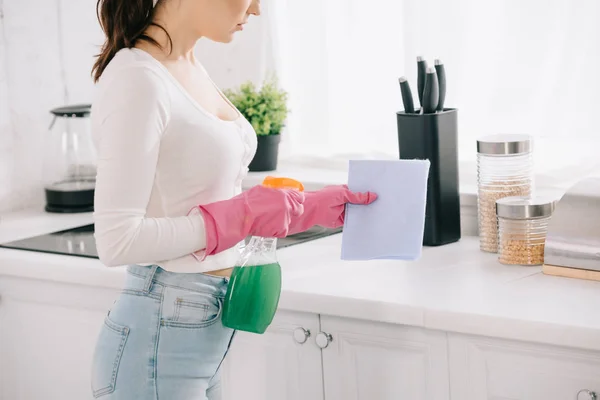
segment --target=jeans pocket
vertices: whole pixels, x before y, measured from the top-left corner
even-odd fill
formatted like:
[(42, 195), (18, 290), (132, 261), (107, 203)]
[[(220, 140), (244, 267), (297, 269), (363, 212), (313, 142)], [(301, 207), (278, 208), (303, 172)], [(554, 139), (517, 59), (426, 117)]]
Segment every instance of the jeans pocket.
[(163, 326), (190, 328), (201, 328), (209, 326), (217, 322), (220, 318), (222, 307), (222, 299), (211, 295), (200, 293), (187, 293), (180, 295), (175, 298), (171, 314), (167, 311), (164, 316), (162, 323)]
[(107, 315), (97, 341), (92, 364), (92, 372), (91, 383), (93, 395), (96, 398), (114, 392), (120, 363), (126, 342), (130, 331), (128, 327), (119, 325), (112, 321)]

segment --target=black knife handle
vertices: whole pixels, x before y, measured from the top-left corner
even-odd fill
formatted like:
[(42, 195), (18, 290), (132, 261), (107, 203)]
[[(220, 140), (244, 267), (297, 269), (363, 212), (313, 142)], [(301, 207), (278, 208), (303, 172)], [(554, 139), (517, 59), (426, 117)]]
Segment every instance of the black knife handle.
[(421, 57), (417, 57), (418, 79), (417, 83), (418, 95), (419, 100), (421, 108), (423, 108), (423, 92), (425, 84), (426, 73), (427, 67), (427, 62)]
[(435, 67), (437, 74), (438, 83), (439, 89), (439, 99), (436, 110), (439, 111), (443, 111), (444, 107), (445, 100), (446, 94), (446, 77), (444, 64), (442, 64), (440, 60), (436, 58), (435, 63)]
[(437, 74), (435, 68), (428, 68), (427, 70), (424, 89), (423, 94), (423, 113), (425, 114), (434, 113), (437, 107), (439, 100), (439, 87), (437, 78)]
[(405, 77), (400, 77), (399, 81), (405, 113), (411, 113), (411, 114), (415, 112), (414, 107), (413, 98), (409, 83)]

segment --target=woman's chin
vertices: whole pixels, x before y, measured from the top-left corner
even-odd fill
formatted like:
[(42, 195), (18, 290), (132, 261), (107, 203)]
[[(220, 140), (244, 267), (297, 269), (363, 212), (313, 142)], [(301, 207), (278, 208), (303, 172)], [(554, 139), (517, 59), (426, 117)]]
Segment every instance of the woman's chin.
[(235, 32), (229, 32), (229, 33), (221, 35), (209, 37), (207, 38), (215, 42), (222, 43), (228, 43), (232, 42), (234, 38)]

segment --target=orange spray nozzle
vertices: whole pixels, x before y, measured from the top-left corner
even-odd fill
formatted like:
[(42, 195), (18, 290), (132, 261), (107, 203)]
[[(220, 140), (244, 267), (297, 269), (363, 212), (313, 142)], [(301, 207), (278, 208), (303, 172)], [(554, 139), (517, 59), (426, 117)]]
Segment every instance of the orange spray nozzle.
[(266, 187), (272, 188), (283, 189), (296, 189), (300, 191), (304, 191), (304, 187), (302, 183), (294, 179), (283, 177), (279, 177), (267, 176), (263, 181), (262, 185)]

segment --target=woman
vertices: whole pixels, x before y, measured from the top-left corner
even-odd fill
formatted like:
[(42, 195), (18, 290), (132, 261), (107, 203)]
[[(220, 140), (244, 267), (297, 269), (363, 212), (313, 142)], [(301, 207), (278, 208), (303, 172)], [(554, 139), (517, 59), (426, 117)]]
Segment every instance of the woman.
[(344, 186), (334, 186), (315, 192), (269, 189), (258, 186), (242, 193), (241, 184), (256, 148), (256, 136), (251, 126), (215, 85), (194, 56), (193, 49), (198, 39), (204, 37), (219, 42), (230, 42), (235, 32), (241, 31), (251, 15), (260, 16), (260, 0), (98, 0), (98, 15), (107, 39), (92, 71), (98, 88), (92, 111), (92, 130), (98, 154), (98, 166), (94, 215), (97, 246), (101, 261), (108, 266), (129, 265), (124, 289), (107, 315), (96, 346), (92, 370), (92, 388), (95, 398), (116, 399), (220, 399), (219, 368), (231, 343), (233, 332), (221, 324), (220, 313), (230, 273), (239, 253), (237, 245), (247, 236), (280, 237), (305, 230), (316, 224), (332, 227), (342, 226), (345, 203), (368, 204), (376, 198), (372, 193), (352, 193)]

